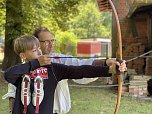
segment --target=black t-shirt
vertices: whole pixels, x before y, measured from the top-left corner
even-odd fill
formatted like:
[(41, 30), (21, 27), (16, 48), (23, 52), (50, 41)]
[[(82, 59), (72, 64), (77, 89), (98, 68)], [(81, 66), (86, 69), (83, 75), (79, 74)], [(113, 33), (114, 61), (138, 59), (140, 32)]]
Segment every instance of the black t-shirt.
[[(109, 72), (109, 67), (107, 66), (93, 66), (89, 65), (75, 66), (69, 66), (61, 64), (53, 63), (51, 63), (51, 65), (42, 66), (45, 67), (48, 69), (48, 79), (44, 79), (44, 96), (43, 100), (40, 105), (39, 114), (53, 114), (53, 110), (54, 94), (56, 86), (58, 82), (59, 81), (63, 79), (79, 79), (84, 78), (103, 77), (109, 77), (108, 70)], [(37, 59), (36, 59), (23, 64), (19, 64), (12, 67), (6, 70), (5, 75), (5, 79), (10, 83), (11, 83), (17, 87), (16, 94), (16, 96), (13, 110), (13, 114), (22, 114), (24, 109), (23, 105), (21, 101), (21, 91), (22, 75), (25, 74), (30, 74), (30, 71), (32, 71), (40, 67), (39, 63)], [(35, 107), (32, 103), (32, 95), (34, 88), (34, 83), (32, 78), (30, 86), (31, 94), (31, 101), (27, 108), (27, 114), (35, 114)]]

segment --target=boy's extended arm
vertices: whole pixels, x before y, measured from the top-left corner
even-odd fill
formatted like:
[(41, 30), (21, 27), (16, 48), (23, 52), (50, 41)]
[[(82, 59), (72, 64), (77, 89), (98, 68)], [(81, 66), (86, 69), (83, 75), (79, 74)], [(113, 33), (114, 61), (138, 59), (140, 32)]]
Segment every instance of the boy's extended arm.
[(64, 79), (77, 79), (86, 78), (101, 77), (109, 77), (109, 67), (107, 66), (94, 66), (90, 65), (74, 66), (69, 66), (58, 64), (52, 63), (54, 75), (55, 74), (56, 76), (60, 76), (59, 77), (58, 81)]

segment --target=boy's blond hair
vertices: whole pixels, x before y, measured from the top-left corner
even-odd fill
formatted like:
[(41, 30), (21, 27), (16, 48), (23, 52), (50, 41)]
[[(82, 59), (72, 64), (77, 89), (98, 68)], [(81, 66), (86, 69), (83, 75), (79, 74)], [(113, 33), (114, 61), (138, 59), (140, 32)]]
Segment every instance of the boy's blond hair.
[(28, 35), (24, 35), (20, 37), (19, 37), (14, 40), (14, 50), (17, 55), (21, 54), (19, 53), (23, 53), (27, 50), (29, 50), (33, 49), (33, 47), (35, 44), (38, 48), (40, 45), (38, 39), (36, 37)]

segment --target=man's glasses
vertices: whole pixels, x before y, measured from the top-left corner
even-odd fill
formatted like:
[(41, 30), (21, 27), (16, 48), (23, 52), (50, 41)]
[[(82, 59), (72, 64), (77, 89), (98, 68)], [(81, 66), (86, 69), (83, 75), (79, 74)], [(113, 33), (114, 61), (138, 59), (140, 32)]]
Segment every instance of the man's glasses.
[(39, 41), (45, 43), (45, 45), (49, 45), (52, 44), (50, 45), (55, 44), (53, 43), (57, 40), (54, 39), (49, 40)]

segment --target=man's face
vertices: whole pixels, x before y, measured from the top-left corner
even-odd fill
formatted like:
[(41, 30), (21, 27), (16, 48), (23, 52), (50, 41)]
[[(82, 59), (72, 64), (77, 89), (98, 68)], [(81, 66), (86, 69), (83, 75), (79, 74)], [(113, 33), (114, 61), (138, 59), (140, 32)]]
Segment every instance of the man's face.
[(51, 54), (52, 50), (53, 52), (54, 47), (53, 43), (54, 45), (54, 39), (52, 37), (51, 33), (46, 31), (42, 31), (41, 33), (40, 31), (39, 37), (40, 47), (42, 51), (42, 54)]

